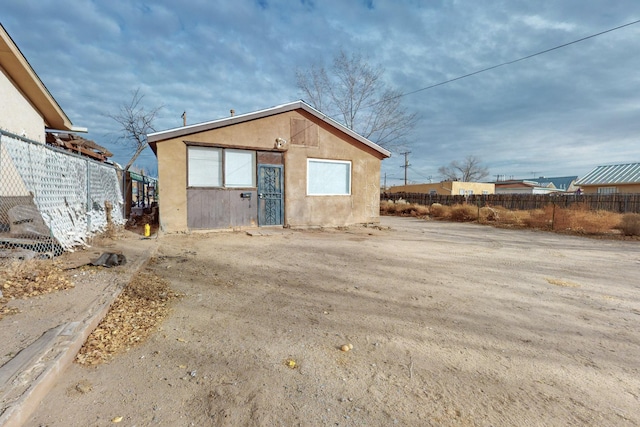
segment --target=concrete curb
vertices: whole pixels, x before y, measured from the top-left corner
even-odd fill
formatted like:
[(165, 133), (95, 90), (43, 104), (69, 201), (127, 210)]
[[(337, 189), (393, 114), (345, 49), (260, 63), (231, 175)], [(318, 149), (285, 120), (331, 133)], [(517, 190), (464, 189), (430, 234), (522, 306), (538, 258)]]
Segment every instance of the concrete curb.
[[(0, 416), (0, 427), (19, 427), (25, 423), (68, 366), (72, 363), (76, 355), (88, 337), (106, 315), (110, 307), (135, 274), (142, 269), (159, 248), (156, 243), (152, 248), (148, 249), (133, 263), (127, 264), (127, 272), (118, 283), (112, 283), (92, 304), (82, 320), (63, 324), (48, 331), (28, 347), (23, 350), (10, 361), (0, 368), (0, 401), (13, 394), (14, 400), (6, 406)], [(18, 390), (28, 383), (25, 391)]]

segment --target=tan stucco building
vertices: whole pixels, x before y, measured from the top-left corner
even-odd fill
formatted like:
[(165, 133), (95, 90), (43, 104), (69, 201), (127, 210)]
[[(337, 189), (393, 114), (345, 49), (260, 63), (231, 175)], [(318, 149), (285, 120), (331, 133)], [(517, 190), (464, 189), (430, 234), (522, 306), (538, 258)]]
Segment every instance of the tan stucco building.
[(379, 190), (381, 161), (391, 155), (388, 151), (336, 122), (302, 101), (287, 104), (255, 112), (149, 134), (148, 141), (158, 160), (160, 226), (164, 232), (185, 232), (200, 229), (215, 229), (260, 226), (342, 226), (361, 223), (379, 222)]
[(585, 194), (613, 194), (620, 193), (635, 194), (640, 193), (640, 162), (634, 163), (608, 165), (598, 166), (581, 178), (576, 182)]
[(439, 195), (470, 195), (495, 194), (495, 185), (492, 183), (466, 182), (458, 181), (443, 181), (436, 183), (414, 184), (399, 186), (392, 186), (386, 191), (389, 193), (401, 193), (399, 192)]

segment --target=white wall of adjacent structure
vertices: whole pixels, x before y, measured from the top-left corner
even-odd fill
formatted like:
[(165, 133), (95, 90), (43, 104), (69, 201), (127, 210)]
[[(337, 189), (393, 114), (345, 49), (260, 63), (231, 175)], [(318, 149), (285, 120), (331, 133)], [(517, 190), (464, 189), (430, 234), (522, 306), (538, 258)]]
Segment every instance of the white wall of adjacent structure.
[(0, 70), (0, 128), (17, 135), (36, 141), (45, 143), (45, 124), (42, 117), (26, 98), (22, 92), (18, 89), (1, 67)]
[[(43, 237), (43, 243), (54, 237), (63, 249), (71, 249), (76, 246), (84, 245), (89, 237), (105, 230), (108, 225), (108, 209), (111, 209), (111, 222), (116, 225), (124, 225), (124, 203), (117, 171), (113, 166), (71, 153), (56, 149), (44, 144), (0, 132), (0, 224), (0, 236), (3, 231), (11, 230), (11, 223), (5, 222), (9, 217), (9, 211), (15, 204), (11, 198), (29, 196), (27, 200), (20, 200), (18, 204), (34, 206), (40, 214), (37, 222), (43, 222), (49, 231)], [(31, 240), (39, 238), (31, 236)]]

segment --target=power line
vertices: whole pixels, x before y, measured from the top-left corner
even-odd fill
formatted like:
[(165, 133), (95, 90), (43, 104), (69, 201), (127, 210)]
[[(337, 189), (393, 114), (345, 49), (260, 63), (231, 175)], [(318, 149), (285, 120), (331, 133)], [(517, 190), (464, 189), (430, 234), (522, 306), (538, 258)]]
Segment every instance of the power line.
[(365, 108), (374, 106), (383, 102), (403, 97), (424, 91), (453, 82), (504, 66), (509, 65), (535, 57), (544, 54), (593, 38), (621, 29), (633, 25), (640, 23), (640, 19), (597, 33), (569, 42), (550, 48), (510, 61), (505, 62), (479, 70), (460, 76), (438, 83), (415, 90), (397, 95), (371, 104), (365, 107)]

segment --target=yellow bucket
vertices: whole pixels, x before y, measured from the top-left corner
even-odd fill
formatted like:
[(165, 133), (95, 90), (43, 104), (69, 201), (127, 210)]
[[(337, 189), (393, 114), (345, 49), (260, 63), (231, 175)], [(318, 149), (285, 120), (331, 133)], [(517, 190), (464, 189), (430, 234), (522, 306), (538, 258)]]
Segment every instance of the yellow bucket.
[(144, 235), (145, 237), (149, 237), (150, 235), (150, 226), (149, 224), (145, 224), (144, 229)]

